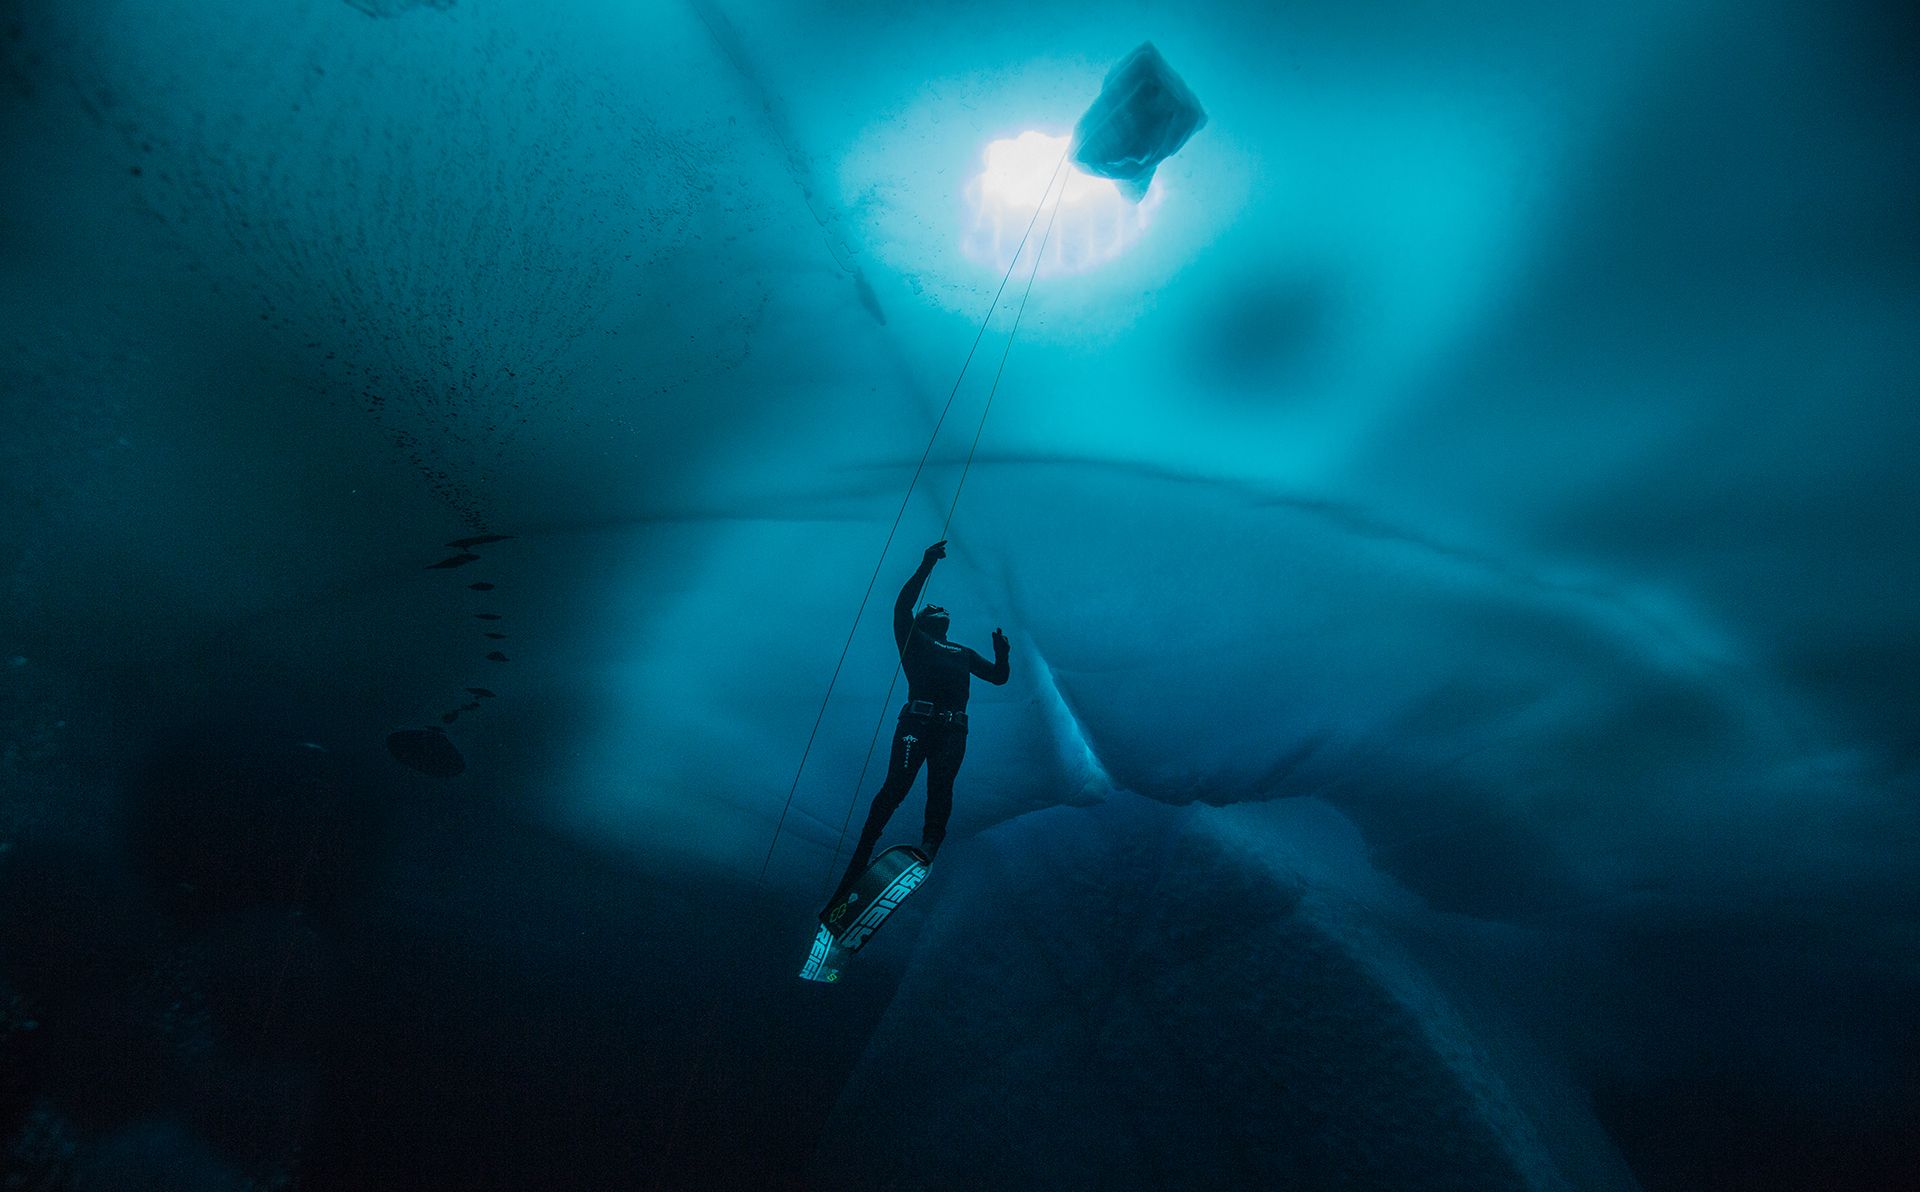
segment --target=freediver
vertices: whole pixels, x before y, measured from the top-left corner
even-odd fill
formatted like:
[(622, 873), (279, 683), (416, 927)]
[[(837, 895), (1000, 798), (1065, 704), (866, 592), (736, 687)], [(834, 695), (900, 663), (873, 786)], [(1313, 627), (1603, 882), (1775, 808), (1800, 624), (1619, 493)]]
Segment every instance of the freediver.
[(965, 753), (968, 729), (966, 712), (971, 674), (997, 686), (1009, 679), (1009, 640), (997, 626), (992, 636), (995, 659), (990, 663), (973, 649), (948, 642), (949, 613), (933, 603), (912, 612), (937, 561), (946, 556), (946, 539), (926, 548), (919, 566), (900, 591), (893, 609), (894, 636), (908, 684), (907, 702), (899, 715), (893, 738), (887, 776), (873, 803), (848, 867), (831, 904), (847, 892), (865, 870), (884, 827), (910, 789), (923, 763), (927, 766), (927, 802), (921, 849), (931, 861), (942, 843), (952, 808), (954, 782)]

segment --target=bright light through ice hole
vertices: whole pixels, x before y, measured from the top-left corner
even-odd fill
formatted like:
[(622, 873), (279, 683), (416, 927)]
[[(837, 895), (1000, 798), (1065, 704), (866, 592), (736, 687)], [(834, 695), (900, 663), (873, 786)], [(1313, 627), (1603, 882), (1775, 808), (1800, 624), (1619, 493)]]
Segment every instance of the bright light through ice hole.
[(972, 223), (962, 243), (967, 257), (1000, 271), (1006, 271), (1044, 195), (1045, 203), (1022, 255), (1021, 273), (1031, 266), (1033, 253), (1046, 235), (1049, 218), (1055, 220), (1038, 273), (1042, 276), (1081, 272), (1118, 256), (1139, 238), (1161, 196), (1157, 182), (1139, 205), (1125, 199), (1111, 180), (1087, 175), (1068, 162), (1055, 177), (1055, 169), (1068, 149), (1069, 138), (1029, 131), (1016, 138), (996, 140), (985, 149), (982, 170), (967, 186)]

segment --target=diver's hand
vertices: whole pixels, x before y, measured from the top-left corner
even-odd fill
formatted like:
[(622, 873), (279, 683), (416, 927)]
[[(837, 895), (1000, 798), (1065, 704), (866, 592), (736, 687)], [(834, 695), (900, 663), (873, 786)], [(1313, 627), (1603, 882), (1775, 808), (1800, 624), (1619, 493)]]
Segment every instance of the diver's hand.
[(937, 560), (946, 557), (946, 541), (944, 539), (928, 547), (923, 551), (922, 567), (930, 569)]
[(992, 636), (993, 647), (997, 657), (1004, 657), (1008, 654), (1010, 647), (1009, 640), (999, 627), (995, 627)]

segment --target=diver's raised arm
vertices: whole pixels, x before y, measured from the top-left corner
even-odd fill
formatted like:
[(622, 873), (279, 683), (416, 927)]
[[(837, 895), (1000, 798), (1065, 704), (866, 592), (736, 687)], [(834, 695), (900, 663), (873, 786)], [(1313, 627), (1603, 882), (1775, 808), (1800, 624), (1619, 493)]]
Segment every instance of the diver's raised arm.
[(1009, 641), (1000, 628), (996, 628), (993, 633), (994, 661), (990, 664), (975, 652), (969, 651), (970, 670), (978, 677), (992, 685), (1004, 685), (1008, 680), (1010, 672), (1009, 663)]
[(920, 565), (908, 579), (897, 597), (893, 614), (893, 624), (897, 647), (904, 652), (912, 625), (913, 609), (938, 559), (945, 557), (946, 539), (925, 548)]

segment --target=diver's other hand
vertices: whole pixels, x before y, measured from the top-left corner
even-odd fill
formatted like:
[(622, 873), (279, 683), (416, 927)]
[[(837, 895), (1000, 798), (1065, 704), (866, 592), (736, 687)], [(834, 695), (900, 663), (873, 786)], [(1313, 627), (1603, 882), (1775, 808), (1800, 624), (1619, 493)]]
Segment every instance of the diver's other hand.
[(997, 657), (1004, 657), (1008, 654), (1010, 647), (1009, 640), (999, 627), (995, 627), (992, 636), (993, 647)]
[(944, 539), (926, 548), (923, 553), (922, 566), (931, 568), (937, 560), (946, 557), (946, 550), (947, 540)]

